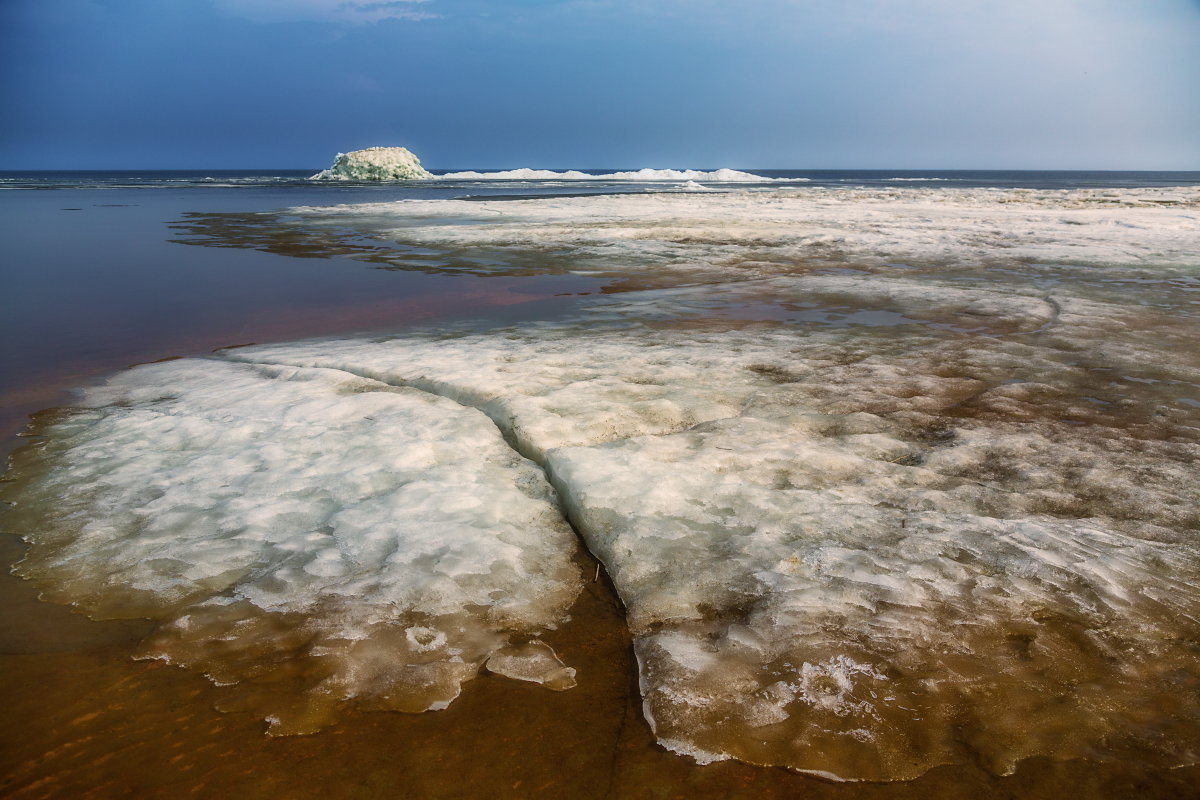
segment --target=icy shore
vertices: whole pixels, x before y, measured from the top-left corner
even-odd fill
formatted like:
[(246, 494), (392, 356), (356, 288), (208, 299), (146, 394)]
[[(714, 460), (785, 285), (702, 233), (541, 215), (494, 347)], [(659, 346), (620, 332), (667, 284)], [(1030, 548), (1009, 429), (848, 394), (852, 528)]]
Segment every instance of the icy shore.
[(561, 621), (581, 582), (570, 559), (576, 545), (561, 509), (607, 569), (629, 613), (646, 716), (663, 745), (703, 762), (731, 758), (865, 781), (911, 778), (942, 763), (980, 763), (1001, 774), (1023, 758), (1126, 758), (1167, 767), (1199, 759), (1200, 569), (1195, 463), (1200, 459), (1200, 360), (1196, 352), (1200, 196), (1193, 190), (1043, 192), (900, 189), (569, 198), (498, 202), (419, 201), (296, 211), (277, 233), (296, 248), (299, 232), (354, 225), (376, 237), (422, 247), (410, 269), (428, 269), (486, 247), (494, 269), (599, 273), (623, 291), (583, 299), (567, 322), (255, 347), (133, 369), (88, 392), (79, 407), (43, 425), (44, 443), (21, 452), (3, 494), (32, 549), (19, 568), (51, 598), (102, 615), (146, 615), (161, 623), (145, 654), (194, 667), (222, 682), (271, 686), (252, 706), (285, 733), (327, 723), (341, 702), (407, 710), (444, 707), (481, 668), (566, 689), (574, 676), (537, 637)]

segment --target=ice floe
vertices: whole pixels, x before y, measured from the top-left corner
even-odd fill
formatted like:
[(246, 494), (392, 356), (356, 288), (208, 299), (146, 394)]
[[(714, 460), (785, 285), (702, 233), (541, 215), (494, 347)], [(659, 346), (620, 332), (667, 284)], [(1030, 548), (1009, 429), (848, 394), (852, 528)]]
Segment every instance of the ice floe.
[[(442, 394), (484, 410), (528, 453), (543, 462), (587, 545), (606, 565), (627, 608), (641, 666), (647, 713), (664, 743), (704, 760), (730, 757), (864, 779), (912, 777), (937, 764), (979, 759), (1001, 772), (1028, 755), (1092, 755), (1101, 742), (1134, 749), (1146, 729), (1184, 729), (1156, 755), (1172, 763), (1192, 759), (1197, 732), (1181, 721), (1198, 709), (1148, 719), (1143, 705), (1172, 702), (1183, 674), (1195, 679), (1197, 575), (1195, 484), (1196, 415), (1182, 407), (1159, 419), (1148, 394), (1109, 414), (1077, 408), (1080, 380), (1100, 394), (1107, 377), (1087, 377), (1066, 363), (1105, 310), (1091, 305), (1088, 321), (1067, 319), (1051, 343), (991, 336), (976, 341), (938, 327), (865, 340), (858, 330), (634, 328), (547, 329), (482, 336), (289, 346), (238, 351), (232, 357), (336, 369)], [(1002, 324), (1036, 331), (1050, 312), (1017, 296)], [(1147, 363), (1147, 351), (1137, 349), (1142, 367), (1179, 381), (1195, 377), (1195, 364)], [(1125, 346), (1095, 347), (1094, 359), (1128, 371)], [(984, 298), (949, 289), (934, 308), (978, 305)], [(1088, 425), (1064, 424), (1076, 413), (1091, 414)]]
[[(340, 701), (411, 711), (445, 707), (487, 659), (560, 622), (578, 587), (574, 536), (557, 511), (540, 469), (512, 452), (486, 416), (446, 399), (332, 371), (188, 360), (138, 367), (89, 392), (78, 411), (51, 426), (44, 450), (16, 460), (12, 474), (22, 487), (13, 515), (33, 547), (18, 569), (44, 586), (46, 595), (101, 617), (145, 616), (161, 623), (143, 647), (144, 655), (199, 669), (218, 682), (246, 684), (236, 700), (270, 718), (275, 733), (307, 732), (327, 723)], [(44, 471), (39, 463), (60, 454), (67, 468)]]
[[(620, 279), (624, 288), (660, 288), (701, 281), (707, 283), (775, 277), (833, 267), (872, 271), (913, 268), (922, 280), (1013, 283), (1030, 292), (1060, 279), (1059, 269), (1077, 267), (1069, 280), (1109, 281), (1114, 294), (1132, 286), (1130, 279), (1157, 283), (1178, 276), (1191, 285), (1200, 230), (1200, 190), (1182, 187), (1169, 189), (1071, 190), (777, 188), (758, 191), (628, 193), (604, 196), (535, 198), (520, 200), (419, 200), (289, 209), (281, 213), (194, 215), (179, 225), (193, 243), (251, 247), (276, 252), (355, 257), (393, 268), (483, 274), (584, 274)], [(1124, 274), (1093, 269), (1098, 265), (1128, 268)], [(1022, 271), (1017, 277), (1000, 269)]]

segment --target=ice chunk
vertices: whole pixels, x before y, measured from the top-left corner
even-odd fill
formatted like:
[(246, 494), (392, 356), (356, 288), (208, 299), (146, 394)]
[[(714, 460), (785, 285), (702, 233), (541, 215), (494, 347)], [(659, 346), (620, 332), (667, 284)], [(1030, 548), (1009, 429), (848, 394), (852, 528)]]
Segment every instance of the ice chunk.
[(431, 174), (421, 166), (420, 161), (415, 154), (403, 147), (372, 147), (343, 154), (338, 153), (331, 167), (312, 176), (312, 180), (380, 181), (415, 180), (431, 178)]
[[(972, 748), (999, 772), (1032, 753), (1081, 754), (1100, 741), (1149, 722), (1139, 709), (1148, 697), (1171, 698), (1195, 652), (1167, 641), (1196, 632), (1194, 578), (1198, 566), (1194, 546), (1161, 545), (1115, 519), (1069, 520), (1029, 512), (1037, 499), (1008, 493), (1003, 479), (992, 489), (923, 467), (903, 466), (856, 451), (849, 435), (789, 434), (802, 429), (743, 418), (668, 437), (640, 437), (599, 447), (554, 449), (547, 461), (580, 529), (606, 565), (627, 605), (645, 677), (646, 703), (660, 737), (706, 752), (866, 779), (912, 777), (933, 764), (969, 758), (956, 732), (969, 728)], [(1173, 472), (1142, 495), (1142, 524), (1171, 523), (1189, 482), (1183, 462), (1193, 450), (1150, 446), (1132, 461)], [(1087, 497), (1088, 488), (1068, 486), (1070, 472), (1026, 450), (1024, 464), (1044, 487)], [(1109, 459), (1105, 446), (1057, 450), (1066, 462)], [(1114, 494), (1126, 491), (1116, 469), (1105, 477)], [(954, 449), (973, 450), (985, 443), (967, 435)], [(1173, 757), (1189, 759), (1187, 745)], [(1169, 715), (1151, 725), (1171, 725)]]
[(511, 678), (540, 684), (557, 691), (569, 689), (576, 685), (574, 669), (563, 665), (550, 647), (541, 641), (534, 640), (523, 644), (511, 645), (492, 654), (486, 662), (486, 668), (491, 672)]

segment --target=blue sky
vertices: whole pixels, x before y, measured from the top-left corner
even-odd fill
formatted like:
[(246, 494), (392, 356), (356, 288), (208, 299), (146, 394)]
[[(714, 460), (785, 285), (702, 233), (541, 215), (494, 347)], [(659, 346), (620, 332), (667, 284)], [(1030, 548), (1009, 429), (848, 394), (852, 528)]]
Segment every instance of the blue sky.
[(325, 167), (335, 152), (374, 145), (408, 145), (432, 168), (589, 167), (1200, 169), (1200, 0), (658, 0), (2, 0), (0, 15), (0, 169)]

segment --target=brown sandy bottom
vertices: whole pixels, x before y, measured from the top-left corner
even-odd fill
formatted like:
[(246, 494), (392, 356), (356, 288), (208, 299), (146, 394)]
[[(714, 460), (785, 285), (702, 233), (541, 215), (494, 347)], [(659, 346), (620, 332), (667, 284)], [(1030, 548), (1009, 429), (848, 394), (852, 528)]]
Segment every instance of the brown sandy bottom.
[[(143, 621), (93, 622), (59, 606), (38, 601), (32, 586), (10, 575), (0, 579), (0, 600), (7, 611), (0, 632), (0, 702), (5, 710), (0, 759), (0, 796), (16, 798), (221, 797), (258, 798), (709, 798), (1200, 798), (1200, 766), (1157, 772), (1135, 764), (1029, 759), (1012, 776), (998, 777), (971, 766), (942, 767), (910, 782), (836, 784), (779, 769), (724, 762), (702, 767), (659, 748), (642, 716), (631, 643), (619, 601), (602, 570), (572, 608), (570, 623), (544, 637), (564, 660), (578, 667), (578, 687), (561, 693), (487, 674), (467, 683), (462, 696), (443, 712), (417, 714), (343, 711), (333, 726), (315, 735), (277, 738), (264, 735), (264, 722), (251, 713), (221, 713), (214, 710), (232, 691), (211, 685), (204, 677), (155, 662), (134, 662), (129, 654), (151, 626)], [(23, 547), (14, 536), (0, 539), (0, 555), (7, 564), (17, 560)], [(594, 562), (581, 565), (587, 575), (595, 575)]]

